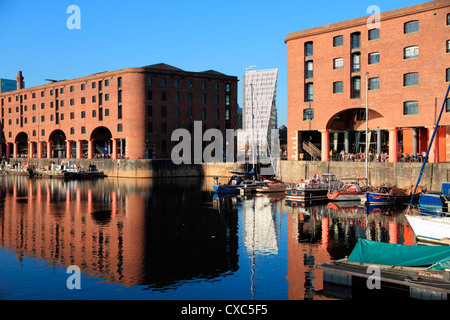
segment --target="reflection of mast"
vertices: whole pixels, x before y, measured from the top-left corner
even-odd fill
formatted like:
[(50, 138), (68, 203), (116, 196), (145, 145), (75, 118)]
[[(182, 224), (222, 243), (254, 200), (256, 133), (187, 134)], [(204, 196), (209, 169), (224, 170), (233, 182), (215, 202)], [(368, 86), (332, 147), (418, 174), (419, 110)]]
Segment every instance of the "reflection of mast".
[(254, 285), (255, 265), (255, 223), (256, 225), (255, 216), (255, 205), (254, 201), (255, 201), (253, 198), (253, 204), (252, 208), (253, 214), (253, 226), (252, 243), (253, 241), (252, 249), (252, 253), (251, 272), (251, 287), (252, 301), (254, 298)]

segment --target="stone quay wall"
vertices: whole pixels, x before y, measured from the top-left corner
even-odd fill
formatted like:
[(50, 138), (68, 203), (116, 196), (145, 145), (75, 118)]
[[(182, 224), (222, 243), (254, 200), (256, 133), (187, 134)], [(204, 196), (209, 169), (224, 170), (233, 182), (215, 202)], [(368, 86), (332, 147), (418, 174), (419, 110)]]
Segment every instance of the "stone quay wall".
[[(170, 159), (162, 160), (138, 159), (72, 159), (72, 161), (82, 168), (86, 168), (93, 163), (99, 171), (103, 171), (108, 177), (141, 178), (170, 177), (196, 177), (200, 176), (209, 177), (227, 177), (231, 175), (230, 171), (244, 171), (248, 169), (244, 164), (230, 163), (212, 163), (175, 165)], [(287, 183), (295, 183), (302, 179), (310, 179), (314, 173), (333, 173), (339, 178), (364, 178), (366, 171), (364, 162), (339, 162), (331, 161), (327, 162), (293, 161), (286, 160), (280, 162), (277, 176)], [(385, 182), (402, 187), (414, 185), (418, 178), (423, 163), (400, 162), (396, 163), (378, 162), (370, 162), (369, 167), (369, 178), (372, 185), (377, 186)], [(440, 190), (442, 183), (450, 180), (450, 163), (427, 163), (422, 174), (420, 185), (426, 185), (428, 189)], [(10, 159), (10, 163), (14, 165), (20, 162), (43, 167), (51, 165), (51, 163), (60, 164), (63, 159), (19, 159)]]

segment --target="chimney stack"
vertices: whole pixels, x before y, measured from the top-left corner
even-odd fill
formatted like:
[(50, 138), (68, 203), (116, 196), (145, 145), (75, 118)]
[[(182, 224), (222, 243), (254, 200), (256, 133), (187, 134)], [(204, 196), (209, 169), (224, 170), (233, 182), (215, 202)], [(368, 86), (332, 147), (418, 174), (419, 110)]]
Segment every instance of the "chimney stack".
[(18, 71), (16, 79), (17, 81), (17, 90), (23, 89), (23, 81), (24, 79), (22, 75), (22, 71)]

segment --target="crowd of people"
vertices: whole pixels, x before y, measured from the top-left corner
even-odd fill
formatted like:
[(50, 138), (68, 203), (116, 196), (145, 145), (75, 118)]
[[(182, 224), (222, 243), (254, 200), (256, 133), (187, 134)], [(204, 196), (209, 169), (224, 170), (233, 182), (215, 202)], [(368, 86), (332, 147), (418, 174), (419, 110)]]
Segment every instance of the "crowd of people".
[[(366, 153), (345, 153), (343, 150), (339, 153), (331, 149), (330, 154), (330, 161), (343, 161), (364, 162), (366, 159)], [(423, 154), (411, 155), (404, 153), (399, 153), (398, 158), (398, 162), (422, 162), (425, 156), (425, 152), (421, 153)], [(378, 162), (389, 162), (389, 155), (387, 152), (381, 153), (374, 153), (368, 152), (368, 161), (373, 162), (373, 161)]]

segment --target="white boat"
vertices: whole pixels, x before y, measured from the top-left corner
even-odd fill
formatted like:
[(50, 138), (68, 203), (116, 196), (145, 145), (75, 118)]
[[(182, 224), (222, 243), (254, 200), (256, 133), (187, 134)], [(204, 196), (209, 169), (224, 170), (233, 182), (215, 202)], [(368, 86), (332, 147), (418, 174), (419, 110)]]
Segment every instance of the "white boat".
[(418, 240), (429, 242), (435, 242), (443, 244), (450, 244), (450, 217), (428, 216), (422, 216), (405, 215), (416, 236)]

